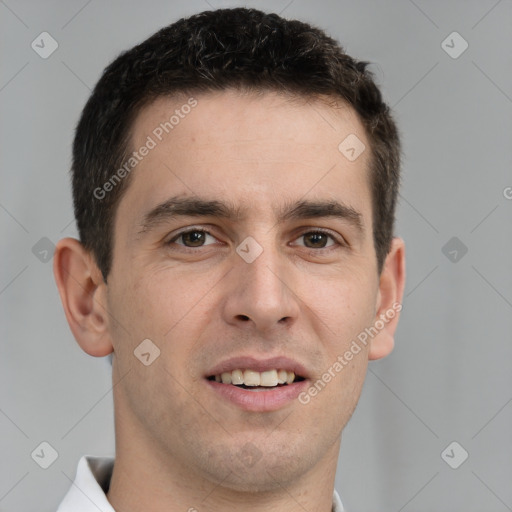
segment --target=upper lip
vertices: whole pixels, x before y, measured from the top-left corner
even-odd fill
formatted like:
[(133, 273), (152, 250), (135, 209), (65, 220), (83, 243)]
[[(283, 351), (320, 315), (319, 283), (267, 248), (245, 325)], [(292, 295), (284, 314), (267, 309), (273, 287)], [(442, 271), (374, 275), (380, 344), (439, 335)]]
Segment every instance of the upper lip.
[(298, 376), (302, 377), (305, 379), (309, 377), (304, 366), (300, 363), (288, 357), (282, 356), (278, 356), (270, 358), (262, 359), (251, 356), (238, 356), (226, 360), (219, 363), (210, 370), (206, 377), (219, 375), (225, 372), (231, 372), (237, 369), (248, 369), (260, 372), (276, 369), (277, 370), (281, 369), (294, 372)]

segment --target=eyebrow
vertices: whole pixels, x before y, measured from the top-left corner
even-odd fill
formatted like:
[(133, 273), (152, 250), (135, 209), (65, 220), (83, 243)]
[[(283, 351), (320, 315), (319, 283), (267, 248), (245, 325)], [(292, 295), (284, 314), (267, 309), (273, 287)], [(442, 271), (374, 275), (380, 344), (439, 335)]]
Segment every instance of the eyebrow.
[[(141, 224), (140, 234), (150, 231), (162, 223), (178, 217), (213, 217), (239, 221), (245, 219), (245, 209), (229, 202), (189, 197), (178, 196), (170, 198), (156, 206), (144, 215)], [(350, 206), (335, 200), (301, 200), (287, 203), (277, 211), (277, 224), (288, 221), (318, 218), (335, 218), (351, 223), (362, 235), (364, 231), (363, 215)]]

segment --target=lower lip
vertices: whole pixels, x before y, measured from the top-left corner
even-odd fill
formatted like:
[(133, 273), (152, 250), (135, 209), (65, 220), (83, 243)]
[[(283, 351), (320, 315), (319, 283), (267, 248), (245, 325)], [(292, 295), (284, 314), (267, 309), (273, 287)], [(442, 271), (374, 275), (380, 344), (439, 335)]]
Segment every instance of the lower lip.
[(215, 381), (206, 380), (207, 383), (215, 393), (219, 395), (224, 399), (229, 401), (244, 410), (254, 412), (268, 412), (277, 410), (297, 399), (300, 393), (306, 389), (309, 381), (305, 380), (282, 386), (265, 390), (252, 391), (232, 385), (219, 383)]

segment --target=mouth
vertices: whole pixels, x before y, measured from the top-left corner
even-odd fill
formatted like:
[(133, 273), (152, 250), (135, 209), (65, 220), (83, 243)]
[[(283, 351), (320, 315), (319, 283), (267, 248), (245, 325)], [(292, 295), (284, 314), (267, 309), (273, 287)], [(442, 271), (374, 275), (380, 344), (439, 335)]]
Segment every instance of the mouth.
[(220, 373), (206, 377), (210, 381), (214, 381), (222, 384), (235, 386), (239, 388), (254, 391), (262, 391), (291, 385), (295, 382), (300, 382), (306, 380), (301, 375), (296, 375), (294, 371), (285, 369), (273, 369), (260, 372), (253, 369), (237, 369)]
[(243, 410), (253, 412), (272, 412), (292, 404), (299, 394), (308, 386), (309, 378), (305, 367), (293, 360), (286, 357), (279, 357), (263, 360), (257, 358), (245, 357), (236, 357), (219, 364), (210, 370), (205, 376), (205, 380), (214, 396)]

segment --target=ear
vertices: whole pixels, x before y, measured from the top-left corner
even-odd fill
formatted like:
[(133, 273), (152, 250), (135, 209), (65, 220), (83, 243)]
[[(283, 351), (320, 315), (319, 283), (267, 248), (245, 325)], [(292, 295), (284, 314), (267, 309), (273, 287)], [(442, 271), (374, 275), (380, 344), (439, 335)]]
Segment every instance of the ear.
[(108, 314), (106, 298), (107, 287), (93, 257), (83, 246), (79, 241), (72, 238), (66, 238), (59, 241), (55, 250), (53, 267), (54, 275), (68, 323), (75, 338), (83, 350), (90, 355), (98, 357), (106, 356), (112, 352), (113, 348), (108, 327)]
[(374, 322), (374, 328), (379, 332), (372, 338), (368, 356), (370, 360), (374, 360), (382, 358), (388, 355), (392, 350), (394, 346), (394, 335), (399, 319), (399, 314), (402, 308), (402, 301), (405, 283), (405, 246), (404, 242), (401, 238), (395, 237), (392, 241), (391, 248), (384, 263), (380, 278), (376, 309), (376, 314)]

